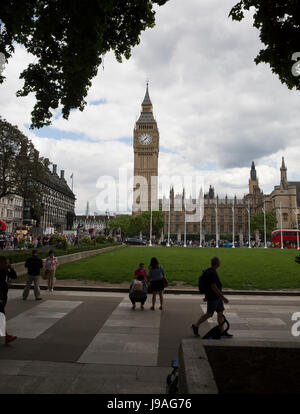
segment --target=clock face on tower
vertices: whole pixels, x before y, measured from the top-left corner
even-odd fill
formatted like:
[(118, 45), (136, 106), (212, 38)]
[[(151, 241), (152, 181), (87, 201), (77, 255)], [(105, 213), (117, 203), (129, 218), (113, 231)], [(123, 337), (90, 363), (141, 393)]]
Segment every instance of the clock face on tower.
[(147, 133), (144, 133), (139, 136), (139, 142), (143, 145), (149, 145), (151, 143), (152, 139), (151, 135)]

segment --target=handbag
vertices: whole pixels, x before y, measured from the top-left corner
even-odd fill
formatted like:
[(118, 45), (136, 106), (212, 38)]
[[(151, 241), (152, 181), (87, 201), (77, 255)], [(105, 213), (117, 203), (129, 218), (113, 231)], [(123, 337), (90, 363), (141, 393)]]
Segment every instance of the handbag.
[(165, 288), (168, 287), (169, 283), (166, 277), (163, 277), (163, 283)]
[(47, 280), (50, 273), (50, 270), (48, 269), (46, 269), (43, 276), (41, 277), (45, 280)]

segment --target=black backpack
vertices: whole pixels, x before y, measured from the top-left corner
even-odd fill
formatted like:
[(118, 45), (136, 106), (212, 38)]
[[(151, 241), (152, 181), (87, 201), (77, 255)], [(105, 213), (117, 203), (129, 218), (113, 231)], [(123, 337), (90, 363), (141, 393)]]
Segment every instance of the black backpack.
[(198, 288), (200, 293), (205, 294), (207, 289), (207, 279), (206, 274), (207, 276), (207, 271), (208, 269), (204, 270), (203, 269), (202, 273), (199, 278), (198, 283)]

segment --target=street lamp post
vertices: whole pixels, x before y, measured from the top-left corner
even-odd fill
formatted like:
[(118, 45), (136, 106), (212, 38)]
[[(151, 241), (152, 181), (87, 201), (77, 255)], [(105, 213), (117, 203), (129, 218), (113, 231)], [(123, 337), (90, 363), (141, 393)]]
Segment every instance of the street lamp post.
[(202, 205), (200, 195), (199, 198), (199, 206), (200, 222), (199, 221), (200, 229), (200, 235), (199, 246), (201, 249), (202, 245)]
[(249, 245), (248, 248), (251, 248), (251, 241), (250, 226), (250, 202), (248, 199), (248, 209), (247, 207), (248, 215), (248, 241)]
[(150, 207), (150, 239), (149, 246), (152, 247), (152, 200), (151, 198)]
[(280, 203), (280, 208), (279, 212), (280, 216), (280, 220), (281, 236), (281, 249), (283, 249), (283, 238), (282, 223), (282, 213), (281, 204), (281, 200)]
[(298, 209), (296, 209), (295, 212), (296, 217), (296, 221), (297, 237), (297, 249), (298, 251), (300, 247), (299, 246), (299, 233), (298, 218)]
[(264, 248), (267, 248), (266, 235), (266, 212), (265, 203), (265, 199), (264, 201), (264, 207), (263, 211), (264, 215)]
[(216, 202), (215, 213), (216, 211), (216, 248), (218, 248), (219, 247), (218, 242), (218, 206)]
[(188, 247), (186, 245), (186, 212), (184, 207), (184, 247)]
[(233, 201), (232, 211), (233, 217), (233, 235), (232, 248), (235, 248), (235, 215), (234, 200)]
[(171, 211), (170, 196), (169, 199), (169, 207), (168, 222), (168, 238), (167, 247), (170, 247), (170, 215)]

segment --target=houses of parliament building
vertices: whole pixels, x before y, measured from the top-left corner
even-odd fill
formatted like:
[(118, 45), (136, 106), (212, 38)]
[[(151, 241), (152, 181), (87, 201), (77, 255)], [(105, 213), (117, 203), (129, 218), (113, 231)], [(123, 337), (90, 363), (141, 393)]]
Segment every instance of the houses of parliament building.
[[(250, 209), (250, 216), (265, 209), (273, 214), (277, 219), (277, 228), (291, 229), (299, 228), (300, 182), (294, 182), (288, 181), (287, 170), (283, 157), (280, 172), (280, 184), (276, 186), (270, 194), (264, 194), (259, 186), (259, 182), (254, 162), (252, 162), (249, 179), (249, 192), (242, 198), (219, 198), (214, 189), (210, 186), (204, 196), (202, 230), (203, 240), (206, 234), (218, 234), (222, 239), (222, 234), (232, 234), (233, 232), (241, 237), (248, 237), (248, 209)], [(153, 108), (147, 84), (146, 93), (142, 104), (141, 113), (135, 125), (133, 142), (134, 154), (134, 191), (139, 190), (139, 195), (136, 199), (132, 209), (134, 214), (150, 209), (154, 205), (161, 207), (167, 205), (169, 209), (163, 209), (164, 219), (164, 234), (168, 234), (168, 227), (170, 222), (170, 234), (176, 234), (180, 240), (186, 224), (186, 234), (200, 235), (200, 220), (190, 222), (187, 218), (185, 223), (185, 213), (183, 208), (185, 196), (184, 188), (181, 194), (174, 194), (174, 188), (170, 188), (169, 198), (158, 199), (158, 187), (157, 180), (158, 174), (159, 138), (159, 130), (153, 114)], [(182, 207), (178, 212), (180, 203)], [(143, 192), (147, 197), (142, 197)], [(137, 182), (142, 179), (142, 183)]]

